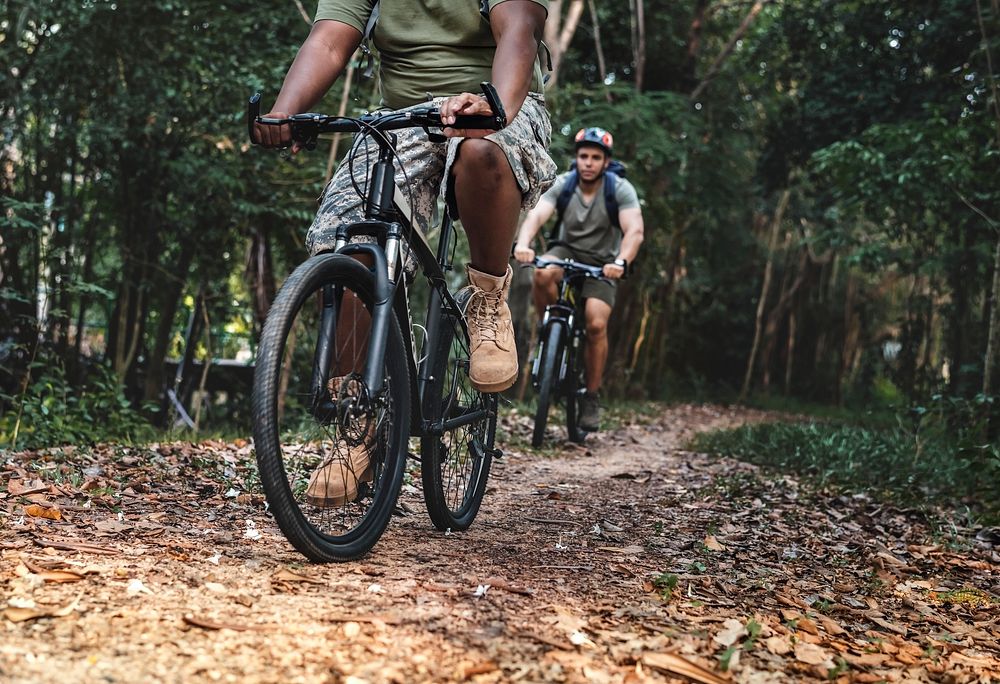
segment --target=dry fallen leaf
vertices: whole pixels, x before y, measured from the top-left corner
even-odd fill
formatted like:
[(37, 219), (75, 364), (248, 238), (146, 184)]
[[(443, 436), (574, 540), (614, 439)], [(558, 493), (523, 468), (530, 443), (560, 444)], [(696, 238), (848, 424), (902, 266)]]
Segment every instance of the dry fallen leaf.
[(271, 576), (272, 581), (283, 582), (301, 582), (315, 584), (324, 584), (323, 580), (320, 580), (296, 573), (286, 568), (283, 568)]
[(796, 623), (797, 628), (814, 635), (818, 635), (818, 629), (815, 622), (808, 618), (802, 617)]
[(53, 520), (62, 520), (62, 513), (56, 508), (47, 508), (37, 504), (30, 504), (23, 509), (26, 515), (33, 517), (38, 517)]
[(726, 547), (720, 543), (714, 535), (707, 535), (704, 540), (704, 544), (706, 548), (712, 551), (722, 551), (726, 550)]
[(183, 620), (185, 623), (205, 629), (214, 630), (228, 629), (236, 631), (270, 631), (273, 626), (265, 625), (248, 625), (229, 622), (219, 622), (195, 616), (191, 614), (183, 615)]
[(483, 582), (484, 585), (488, 585), (492, 588), (498, 589), (509, 592), (524, 595), (534, 595), (534, 590), (526, 588), (497, 577), (490, 577)]
[(82, 595), (81, 593), (69, 604), (63, 607), (56, 608), (35, 605), (31, 602), (32, 605), (18, 606), (10, 606), (4, 610), (4, 617), (13, 622), (21, 622), (33, 619), (45, 617), (66, 617), (72, 614), (76, 609)]
[(742, 621), (732, 618), (725, 621), (721, 630), (713, 636), (713, 641), (725, 647), (731, 646), (740, 640), (744, 636), (748, 634), (747, 630)]
[(774, 636), (766, 639), (763, 642), (769, 652), (776, 655), (784, 655), (790, 652), (793, 648), (786, 637)]
[(816, 645), (803, 642), (800, 642), (795, 645), (795, 655), (797, 660), (804, 663), (812, 665), (826, 665), (833, 666), (832, 659), (829, 653), (821, 647)]
[(83, 579), (86, 573), (82, 573), (66, 570), (45, 568), (25, 558), (22, 562), (23, 567), (19, 569), (25, 572), (31, 572), (47, 582), (60, 583), (79, 581)]
[(491, 673), (498, 669), (498, 667), (496, 663), (491, 660), (465, 667), (463, 673), (463, 679), (467, 680), (477, 675)]
[(642, 661), (646, 666), (658, 669), (669, 673), (683, 676), (701, 684), (728, 684), (731, 680), (691, 661), (679, 655), (667, 653), (649, 653), (642, 656)]

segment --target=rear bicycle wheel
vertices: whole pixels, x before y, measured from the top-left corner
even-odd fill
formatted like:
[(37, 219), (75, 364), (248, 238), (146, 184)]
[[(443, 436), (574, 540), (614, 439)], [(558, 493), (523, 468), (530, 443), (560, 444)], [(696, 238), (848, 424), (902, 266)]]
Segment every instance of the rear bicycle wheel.
[[(426, 386), (424, 398), (425, 416), (430, 424), (443, 423), (442, 434), (428, 434), (421, 438), (422, 481), (426, 508), (433, 524), (440, 530), (465, 530), (471, 525), (479, 511), (485, 491), (493, 457), (497, 417), (497, 395), (480, 392), (473, 387), (469, 378), (470, 345), (459, 317), (443, 312), (438, 343), (432, 352), (431, 377)], [(463, 310), (468, 298), (468, 293), (461, 293), (456, 299)]]
[(380, 392), (371, 392), (362, 379), (376, 285), (373, 274), (353, 258), (325, 253), (305, 261), (285, 282), (268, 315), (260, 343), (254, 380), (253, 407), (256, 457), (267, 501), (280, 529), (294, 547), (313, 562), (347, 561), (365, 554), (379, 539), (390, 519), (402, 481), (410, 419), (409, 380), (405, 347), (398, 322), (394, 317), (389, 328)]
[(544, 439), (550, 406), (553, 396), (558, 390), (559, 379), (558, 377), (560, 360), (562, 356), (565, 333), (564, 325), (558, 324), (553, 324), (545, 331), (542, 344), (538, 350), (541, 357), (538, 372), (538, 382), (537, 399), (532, 440), (532, 447), (540, 447)]

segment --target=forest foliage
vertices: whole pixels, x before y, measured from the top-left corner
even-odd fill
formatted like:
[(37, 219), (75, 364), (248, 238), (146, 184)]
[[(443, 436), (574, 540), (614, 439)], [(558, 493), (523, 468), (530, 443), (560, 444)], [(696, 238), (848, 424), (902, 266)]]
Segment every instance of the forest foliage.
[[(616, 151), (642, 196), (647, 238), (634, 274), (621, 288), (612, 331), (608, 395), (658, 399), (681, 395), (735, 399), (769, 394), (858, 408), (879, 405), (911, 410), (944, 395), (980, 407), (974, 418), (979, 441), (996, 437), (1000, 334), (1000, 112), (995, 71), (1000, 57), (1000, 11), (995, 0), (818, 0), (737, 2), (733, 0), (631, 0), (626, 7), (608, 0), (552, 1), (549, 21), (559, 68), (547, 96), (556, 134), (552, 154), (565, 169), (572, 132), (584, 125), (602, 125), (615, 133)], [(76, 426), (53, 435), (46, 407), (61, 401), (83, 427), (124, 425), (134, 435), (145, 419), (172, 422), (168, 389), (191, 414), (246, 429), (245, 392), (230, 391), (228, 402), (192, 406), (208, 376), (195, 361), (213, 358), (252, 360), (257, 331), (280, 282), (305, 255), (303, 238), (335, 153), (328, 147), (289, 159), (250, 146), (245, 138), (244, 102), (254, 90), (272, 98), (308, 27), (302, 4), (172, 0), (152, 4), (83, 0), (6, 0), (0, 20), (0, 135), (0, 443), (98, 439), (107, 436)], [(364, 111), (375, 102), (376, 84), (356, 76), (348, 86), (347, 111)], [(319, 108), (336, 112), (342, 90), (338, 83)]]

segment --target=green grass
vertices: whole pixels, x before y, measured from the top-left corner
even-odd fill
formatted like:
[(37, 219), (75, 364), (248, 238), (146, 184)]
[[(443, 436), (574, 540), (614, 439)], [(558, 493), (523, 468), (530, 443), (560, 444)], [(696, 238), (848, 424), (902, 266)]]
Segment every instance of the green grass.
[(907, 426), (902, 422), (894, 427), (875, 427), (814, 422), (760, 424), (700, 435), (693, 440), (692, 449), (728, 456), (785, 472), (792, 472), (808, 476), (821, 486), (830, 486), (852, 491), (867, 491), (904, 504), (920, 507), (939, 505), (951, 508), (967, 507), (988, 519), (1000, 519), (1000, 446), (989, 442), (980, 429), (947, 426), (943, 423), (919, 420), (915, 425)]

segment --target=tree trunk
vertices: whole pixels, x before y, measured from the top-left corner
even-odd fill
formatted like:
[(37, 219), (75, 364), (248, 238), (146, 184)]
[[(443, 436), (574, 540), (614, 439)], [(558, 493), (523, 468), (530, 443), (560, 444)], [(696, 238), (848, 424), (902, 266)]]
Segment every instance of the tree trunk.
[(635, 88), (637, 92), (643, 92), (644, 86), (644, 76), (646, 56), (646, 36), (644, 12), (644, 0), (634, 0), (634, 33), (633, 56), (635, 67)]
[(788, 332), (786, 350), (786, 362), (784, 382), (784, 391), (785, 395), (790, 395), (793, 371), (796, 337), (796, 330), (797, 318), (794, 308), (790, 313), (788, 325)]
[(600, 24), (594, 0), (588, 0), (588, 6), (592, 24), (592, 32), (598, 65), (599, 79), (605, 90), (605, 96), (610, 103), (612, 99), (610, 92), (607, 87), (607, 74), (606, 63), (600, 31)]
[(258, 328), (262, 329), (268, 312), (275, 296), (277, 287), (274, 274), (269, 231), (265, 228), (258, 227), (253, 234), (247, 258), (246, 273), (246, 278), (253, 304), (254, 317)]
[(768, 254), (765, 267), (763, 281), (757, 307), (755, 319), (755, 332), (738, 401), (742, 403), (746, 400), (751, 385), (753, 370), (756, 360), (761, 340), (763, 319), (768, 293), (773, 275), (773, 264), (780, 226), (790, 198), (790, 189), (785, 189), (780, 198), (771, 222), (771, 231), (768, 243)]
[(988, 332), (982, 383), (982, 394), (989, 396), (993, 390), (992, 379), (994, 368), (996, 367), (997, 349), (1000, 344), (1000, 231), (997, 231), (997, 238), (994, 257), (992, 285), (988, 321)]
[(174, 327), (174, 321), (183, 296), (186, 277), (194, 257), (194, 241), (189, 240), (182, 242), (182, 249), (176, 265), (171, 271), (179, 277), (171, 278), (162, 284), (164, 294), (160, 299), (159, 318), (153, 343), (153, 350), (147, 361), (143, 395), (145, 400), (154, 401), (162, 399), (168, 386), (166, 375), (166, 359)]
[(701, 52), (701, 41), (706, 12), (710, 0), (697, 0), (689, 27), (685, 60), (680, 71), (679, 84), (682, 92), (688, 92), (693, 90), (697, 82), (696, 73), (697, 62)]
[(544, 39), (552, 59), (552, 69), (548, 84), (548, 88), (556, 88), (562, 57), (569, 45), (575, 32), (584, 8), (584, 0), (571, 0), (564, 19), (562, 15), (563, 0), (552, 0), (549, 4), (548, 16), (544, 31)]
[(850, 341), (851, 322), (854, 316), (854, 303), (856, 295), (856, 281), (851, 274), (848, 274), (844, 307), (844, 338), (839, 350), (839, 355), (836, 380), (834, 386), (834, 399), (837, 405), (841, 405), (843, 396), (843, 383), (848, 364), (847, 356), (849, 355), (848, 348)]

